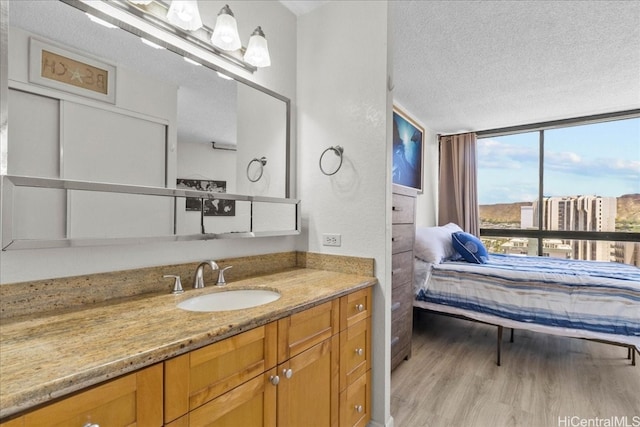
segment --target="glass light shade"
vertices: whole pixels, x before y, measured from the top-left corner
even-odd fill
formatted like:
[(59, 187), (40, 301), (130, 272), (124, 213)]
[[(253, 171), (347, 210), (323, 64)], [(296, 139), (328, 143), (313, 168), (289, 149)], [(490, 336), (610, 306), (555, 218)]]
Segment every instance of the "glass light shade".
[(244, 60), (248, 63), (257, 67), (267, 67), (271, 65), (270, 55), (268, 49), (268, 44), (261, 27), (257, 27), (251, 35), (247, 49), (244, 56)]
[(240, 38), (238, 33), (236, 20), (228, 5), (225, 5), (219, 12), (211, 39), (213, 45), (225, 51), (234, 51), (241, 48)]
[(169, 22), (185, 30), (194, 31), (202, 27), (202, 23), (196, 0), (172, 0), (171, 4), (167, 13), (167, 18)]

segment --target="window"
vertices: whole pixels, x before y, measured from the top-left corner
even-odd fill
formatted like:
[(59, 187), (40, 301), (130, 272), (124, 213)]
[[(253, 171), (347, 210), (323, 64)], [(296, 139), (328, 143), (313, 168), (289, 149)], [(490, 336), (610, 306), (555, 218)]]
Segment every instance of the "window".
[(478, 198), (480, 206), (481, 236), (490, 252), (548, 256), (553, 257), (628, 263), (640, 266), (640, 117), (636, 117), (590, 123), (575, 121), (560, 127), (557, 123), (547, 127), (539, 125), (536, 130), (522, 131), (493, 136), (488, 132), (478, 134)]

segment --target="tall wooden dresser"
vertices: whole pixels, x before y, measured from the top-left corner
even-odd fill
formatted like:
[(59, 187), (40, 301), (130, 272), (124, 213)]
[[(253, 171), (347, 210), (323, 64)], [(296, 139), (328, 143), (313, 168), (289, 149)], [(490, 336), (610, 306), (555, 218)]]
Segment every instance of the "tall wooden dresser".
[(395, 369), (403, 360), (408, 360), (411, 355), (411, 344), (413, 313), (413, 271), (416, 209), (416, 201), (417, 191), (409, 188), (393, 185), (392, 212), (392, 297), (391, 314), (392, 318), (391, 335), (391, 370)]

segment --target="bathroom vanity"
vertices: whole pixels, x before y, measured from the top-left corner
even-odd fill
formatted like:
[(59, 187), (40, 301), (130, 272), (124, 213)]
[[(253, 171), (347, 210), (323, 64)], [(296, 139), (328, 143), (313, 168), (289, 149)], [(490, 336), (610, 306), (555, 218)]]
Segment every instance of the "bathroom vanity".
[[(3, 322), (1, 341), (3, 356), (0, 366), (2, 426), (51, 424), (53, 419), (80, 425), (202, 425), (204, 421), (247, 425), (294, 426), (312, 422), (329, 426), (364, 426), (369, 421), (371, 348), (371, 291), (377, 280), (371, 276), (319, 269), (294, 267), (283, 271), (234, 281), (225, 287), (208, 286), (203, 289), (189, 289), (183, 294), (140, 295), (83, 307), (10, 318)], [(244, 310), (193, 312), (177, 308), (178, 303), (194, 296), (234, 289), (269, 289), (282, 294), (277, 301)]]

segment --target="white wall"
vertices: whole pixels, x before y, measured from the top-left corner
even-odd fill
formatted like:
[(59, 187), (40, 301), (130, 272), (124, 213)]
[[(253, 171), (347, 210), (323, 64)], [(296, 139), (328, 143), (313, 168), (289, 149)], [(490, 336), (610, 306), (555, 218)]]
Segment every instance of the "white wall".
[[(237, 152), (237, 183), (238, 193), (242, 194), (271, 197), (284, 197), (286, 184), (286, 147), (284, 143), (286, 139), (286, 106), (284, 102), (243, 85), (239, 85), (237, 105), (238, 109)], [(262, 166), (259, 162), (253, 160), (266, 157), (266, 165)], [(248, 174), (255, 182), (250, 182)], [(258, 178), (262, 167), (262, 176)]]
[[(9, 283), (144, 267), (202, 260), (254, 255), (300, 249), (301, 237), (278, 237), (272, 238), (220, 240), (155, 244), (149, 244), (53, 249), (0, 251), (0, 283)], [(278, 1), (229, 1), (229, 5), (236, 15), (243, 44), (247, 44), (249, 34), (257, 25), (261, 25), (267, 36), (272, 57), (272, 67), (260, 70), (252, 75), (230, 65), (223, 65), (233, 72), (292, 99), (296, 98), (296, 17)], [(226, 2), (200, 1), (200, 9), (206, 23), (212, 26), (218, 11)], [(292, 143), (295, 148), (295, 134), (292, 134)], [(170, 166), (175, 174), (175, 164)]]
[[(390, 377), (389, 372), (390, 304), (390, 220), (391, 97), (386, 88), (389, 64), (388, 43), (388, 6), (386, 1), (336, 1), (327, 3), (298, 19), (298, 92), (297, 103), (299, 170), (304, 171), (299, 178), (303, 222), (308, 231), (308, 249), (313, 252), (370, 257), (375, 259), (376, 275), (381, 284), (374, 289), (373, 338), (372, 416), (374, 425), (389, 424)], [(341, 169), (333, 176), (324, 176), (317, 165), (321, 154), (327, 147), (338, 145), (344, 147), (344, 161)], [(322, 233), (341, 233), (342, 247), (321, 246)]]
[(417, 196), (416, 226), (432, 226), (437, 225), (438, 207), (438, 183), (439, 153), (438, 138), (437, 133), (425, 126), (424, 143), (424, 156), (423, 163), (424, 167), (423, 186), (423, 193)]

